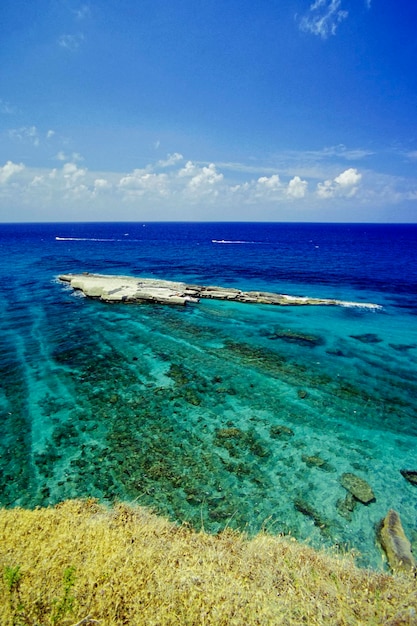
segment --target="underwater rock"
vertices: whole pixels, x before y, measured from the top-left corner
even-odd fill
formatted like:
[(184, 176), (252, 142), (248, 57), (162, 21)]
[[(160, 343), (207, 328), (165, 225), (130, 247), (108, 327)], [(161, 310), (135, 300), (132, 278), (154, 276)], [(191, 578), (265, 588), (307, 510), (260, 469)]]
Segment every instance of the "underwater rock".
[(245, 433), (239, 429), (235, 427), (231, 427), (229, 428), (225, 428), (218, 430), (216, 436), (220, 439), (241, 438), (245, 438)]
[(270, 436), (274, 438), (284, 437), (285, 438), (294, 436), (294, 431), (290, 428), (284, 425), (275, 425), (277, 426), (272, 426), (270, 429)]
[(375, 333), (363, 333), (365, 334), (355, 335), (351, 335), (349, 336), (363, 343), (370, 344), (380, 343), (383, 340), (377, 336)]
[(395, 510), (391, 509), (381, 523), (379, 530), (379, 538), (382, 546), (387, 556), (389, 566), (394, 571), (408, 571), (413, 570), (416, 566), (416, 562), (412, 554), (411, 545), (404, 532), (401, 522), (400, 516)]
[(309, 517), (313, 520), (315, 527), (316, 525), (325, 536), (328, 532), (328, 522), (322, 518), (318, 512), (307, 502), (301, 498), (297, 498), (294, 502), (295, 509), (307, 517)]
[(366, 505), (375, 500), (375, 496), (369, 484), (363, 479), (352, 473), (344, 473), (342, 476), (340, 481), (343, 487), (349, 491), (356, 499)]
[(336, 507), (340, 515), (349, 521), (351, 520), (353, 511), (354, 511), (356, 506), (358, 502), (350, 492), (349, 492), (344, 499), (339, 499), (337, 502)]
[(80, 291), (87, 297), (98, 299), (110, 303), (118, 302), (131, 303), (142, 303), (146, 302), (164, 304), (184, 305), (188, 302), (198, 302), (200, 298), (223, 300), (230, 300), (239, 302), (277, 305), (286, 306), (325, 305), (348, 306), (375, 309), (381, 308), (378, 304), (347, 302), (334, 299), (312, 298), (256, 291), (245, 292), (238, 289), (213, 286), (206, 286), (190, 285), (182, 282), (127, 276), (92, 274), (86, 272), (81, 274), (63, 274), (58, 277), (60, 281), (69, 283), (72, 288)]
[(298, 390), (297, 394), (300, 399), (305, 399), (308, 395), (307, 391), (303, 390)]
[(335, 468), (322, 458), (318, 455), (302, 455), (302, 459), (308, 467), (314, 467), (322, 470), (328, 472), (336, 472)]
[(301, 346), (313, 347), (324, 344), (324, 341), (321, 337), (291, 330), (287, 329), (276, 329), (273, 333), (268, 335), (268, 339), (273, 340), (279, 339), (285, 341), (289, 343), (293, 343), (297, 344)]
[(400, 352), (407, 352), (408, 350), (417, 348), (417, 344), (394, 344), (390, 343), (389, 346), (394, 349)]
[(341, 357), (343, 357), (348, 356), (340, 349), (333, 348), (326, 350), (326, 353), (332, 356)]
[(417, 486), (417, 471), (415, 470), (400, 470), (400, 472), (405, 479), (412, 484), (416, 486)]
[(316, 455), (309, 456), (305, 455), (302, 455), (302, 460), (310, 467), (322, 467), (326, 465), (326, 461), (320, 457)]

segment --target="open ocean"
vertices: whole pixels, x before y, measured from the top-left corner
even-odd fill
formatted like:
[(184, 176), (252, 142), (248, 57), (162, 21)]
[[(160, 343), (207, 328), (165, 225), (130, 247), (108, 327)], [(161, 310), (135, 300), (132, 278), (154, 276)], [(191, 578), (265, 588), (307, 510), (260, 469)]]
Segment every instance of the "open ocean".
[[(0, 505), (10, 507), (48, 506), (68, 498), (92, 496), (106, 502), (125, 500), (148, 506), (172, 519), (215, 533), (226, 527), (289, 534), (312, 545), (356, 550), (359, 565), (383, 569), (385, 560), (376, 538), (377, 525), (391, 507), (399, 511), (405, 531), (417, 553), (417, 487), (405, 479), (399, 470), (417, 470), (417, 225), (213, 223), (0, 224), (0, 370)], [(57, 281), (58, 273), (83, 272), (122, 274), (379, 304), (380, 310), (350, 307), (279, 307), (204, 300), (184, 306), (105, 304), (79, 296)], [(345, 474), (354, 474), (370, 484), (376, 499), (366, 505), (348, 496)]]

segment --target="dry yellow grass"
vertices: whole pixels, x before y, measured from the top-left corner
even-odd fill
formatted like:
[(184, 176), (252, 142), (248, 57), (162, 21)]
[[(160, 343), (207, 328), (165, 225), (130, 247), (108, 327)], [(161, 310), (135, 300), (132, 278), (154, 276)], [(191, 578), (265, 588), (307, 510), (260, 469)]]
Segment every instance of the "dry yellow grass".
[(0, 510), (0, 595), (0, 625), (92, 624), (109, 625), (228, 625), (353, 625), (368, 624), (394, 626), (417, 624), (417, 598), (415, 577), (370, 572), (356, 568), (351, 557), (340, 557), (318, 552), (289, 539), (261, 534), (252, 539), (230, 531), (214, 536), (177, 526), (145, 509), (122, 504), (109, 510), (91, 500), (79, 501), (66, 501), (56, 507), (31, 511), (19, 509)]

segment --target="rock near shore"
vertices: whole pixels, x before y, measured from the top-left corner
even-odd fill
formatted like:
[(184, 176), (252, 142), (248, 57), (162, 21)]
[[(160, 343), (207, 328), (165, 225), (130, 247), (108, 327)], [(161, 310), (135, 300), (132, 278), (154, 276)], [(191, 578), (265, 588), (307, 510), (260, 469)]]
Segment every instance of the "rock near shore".
[(347, 302), (334, 299), (313, 298), (296, 296), (259, 291), (242, 291), (238, 289), (214, 286), (205, 286), (188, 284), (181, 282), (170, 281), (137, 277), (106, 275), (83, 273), (81, 274), (63, 274), (59, 276), (59, 280), (70, 284), (73, 289), (81, 291), (85, 296), (107, 302), (142, 303), (146, 302), (166, 304), (184, 305), (188, 302), (197, 302), (201, 299), (227, 300), (248, 303), (267, 304), (284, 306), (325, 305), (348, 306), (375, 309), (381, 308), (378, 304)]
[(375, 501), (375, 496), (369, 484), (365, 480), (354, 474), (350, 473), (344, 473), (341, 478), (340, 481), (342, 485), (347, 491), (351, 493), (354, 498), (362, 503), (366, 505), (370, 503)]
[(382, 546), (387, 556), (388, 564), (393, 571), (413, 571), (416, 567), (416, 562), (412, 554), (411, 545), (404, 532), (399, 514), (395, 510), (391, 509), (381, 523), (379, 531), (379, 538)]

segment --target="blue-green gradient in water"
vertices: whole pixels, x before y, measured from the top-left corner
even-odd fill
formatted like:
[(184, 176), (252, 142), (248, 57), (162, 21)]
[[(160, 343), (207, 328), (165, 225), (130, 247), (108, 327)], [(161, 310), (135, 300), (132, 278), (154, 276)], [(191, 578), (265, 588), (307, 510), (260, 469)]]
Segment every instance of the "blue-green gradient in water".
[[(1, 352), (0, 503), (4, 506), (45, 506), (72, 497), (91, 496), (110, 502), (119, 499), (134, 501), (213, 533), (227, 526), (254, 532), (263, 527), (274, 533), (289, 533), (314, 545), (356, 549), (360, 564), (382, 568), (384, 558), (376, 540), (376, 526), (391, 507), (399, 511), (407, 534), (416, 548), (417, 488), (401, 476), (400, 469), (417, 470), (417, 365), (417, 225), (392, 225), (117, 223), (107, 224), (0, 225)], [(182, 308), (146, 305), (108, 305), (77, 296), (55, 279), (59, 273), (82, 271), (145, 276), (381, 304), (382, 310), (342, 307), (278, 307), (207, 301)], [(367, 481), (376, 496), (367, 506), (350, 497), (343, 483), (343, 474), (353, 474)]]

